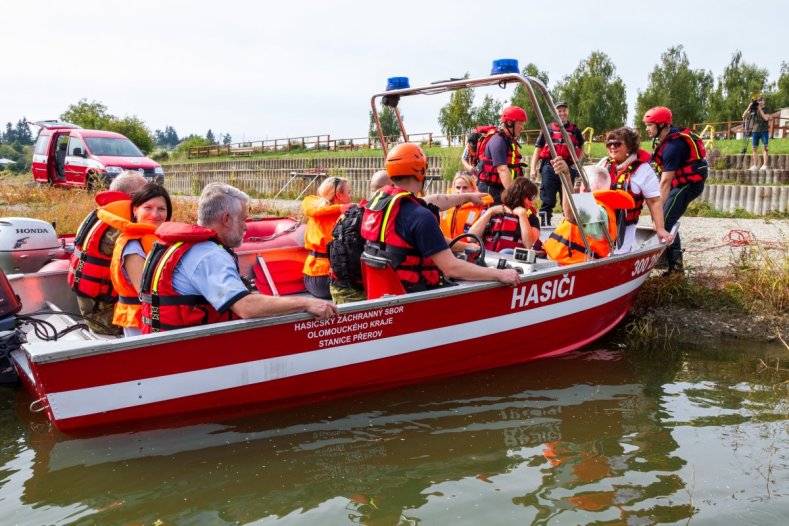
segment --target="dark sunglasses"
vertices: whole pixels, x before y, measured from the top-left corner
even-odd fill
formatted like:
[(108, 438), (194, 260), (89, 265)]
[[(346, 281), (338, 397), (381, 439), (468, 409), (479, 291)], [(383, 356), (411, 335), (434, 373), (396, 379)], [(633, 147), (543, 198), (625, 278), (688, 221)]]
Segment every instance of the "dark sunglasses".
[(614, 140), (610, 141), (607, 141), (605, 144), (606, 148), (614, 147), (617, 148), (621, 146), (622, 145), (622, 141)]
[(333, 190), (336, 195), (337, 191), (337, 190), (342, 181), (342, 179), (338, 177), (335, 177), (334, 179), (333, 186)]

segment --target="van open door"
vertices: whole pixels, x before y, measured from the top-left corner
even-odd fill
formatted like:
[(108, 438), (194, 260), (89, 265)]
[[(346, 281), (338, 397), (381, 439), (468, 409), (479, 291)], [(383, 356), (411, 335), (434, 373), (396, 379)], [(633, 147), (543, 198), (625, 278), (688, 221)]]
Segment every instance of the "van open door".
[[(58, 163), (57, 155), (58, 143), (62, 142), (65, 149), (69, 130), (81, 128), (77, 125), (55, 120), (45, 120), (41, 121), (27, 121), (26, 124), (35, 126), (39, 128), (39, 133), (34, 146), (32, 165), (31, 169), (35, 181), (42, 184), (57, 181), (55, 180), (65, 181), (65, 155), (62, 155), (62, 162)], [(65, 130), (65, 133), (58, 133), (58, 130)]]

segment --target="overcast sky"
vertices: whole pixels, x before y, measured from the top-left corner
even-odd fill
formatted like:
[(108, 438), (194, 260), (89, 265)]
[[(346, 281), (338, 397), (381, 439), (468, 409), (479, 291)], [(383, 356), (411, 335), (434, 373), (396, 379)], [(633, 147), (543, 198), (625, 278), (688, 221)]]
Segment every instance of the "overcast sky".
[[(388, 76), (409, 76), (413, 86), (470, 73), (472, 77), (488, 75), (493, 58), (517, 58), (522, 67), (531, 61), (550, 75), (549, 87), (576, 68), (595, 49), (609, 56), (627, 87), (630, 124), (637, 91), (645, 89), (649, 74), (669, 46), (683, 44), (692, 68), (710, 70), (717, 79), (738, 48), (746, 62), (768, 69), (771, 82), (777, 79), (782, 61), (789, 61), (784, 27), (789, 19), (788, 0), (694, 2), (685, 0), (602, 2), (582, 1), (480, 0), (360, 2), (345, 0), (254, 1), (82, 0), (78, 2), (3, 0), (1, 9), (0, 46), (3, 85), (0, 91), (0, 122), (57, 118), (67, 107), (83, 98), (102, 102), (114, 116), (137, 115), (152, 131), (170, 125), (180, 134), (230, 133), (235, 141), (322, 134), (338, 138), (367, 136), (370, 96), (384, 89)], [(440, 132), (436, 117), (449, 94), (408, 99), (400, 104), (409, 133)], [(512, 93), (495, 88), (490, 93), (504, 101)]]

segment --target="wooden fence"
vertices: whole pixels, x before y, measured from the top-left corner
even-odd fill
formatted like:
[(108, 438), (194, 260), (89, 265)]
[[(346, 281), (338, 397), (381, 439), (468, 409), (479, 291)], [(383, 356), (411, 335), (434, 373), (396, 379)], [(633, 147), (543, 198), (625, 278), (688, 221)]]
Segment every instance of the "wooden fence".
[[(699, 132), (709, 125), (714, 131), (715, 139), (724, 139), (741, 138), (737, 134), (743, 133), (743, 119), (734, 121), (711, 122), (703, 123), (694, 123), (691, 129), (695, 132)], [(784, 138), (789, 137), (789, 119), (780, 117), (781, 111), (770, 114), (769, 131), (770, 137), (777, 138)]]
[[(324, 150), (331, 151), (368, 149), (372, 150), (381, 148), (380, 141), (377, 137), (333, 138), (327, 134), (242, 142), (225, 145), (213, 145), (190, 148), (188, 152), (188, 159), (201, 158), (245, 156), (249, 156), (253, 154), (309, 150)], [(443, 135), (430, 132), (409, 134), (409, 142), (418, 143), (426, 147), (455, 146), (464, 146), (466, 141), (466, 135)], [(541, 130), (534, 130), (524, 130), (521, 135), (521, 144), (534, 144)], [(401, 135), (384, 137), (389, 145), (401, 142)]]
[[(367, 196), (371, 176), (376, 171), (384, 168), (384, 156), (311, 159), (300, 158), (292, 159), (239, 159), (193, 163), (165, 164), (165, 185), (171, 193), (186, 195), (198, 195), (205, 185), (212, 182), (224, 182), (237, 187), (254, 196), (272, 197), (290, 181), (293, 173), (298, 174), (280, 198), (293, 198), (310, 186), (309, 191), (313, 194), (324, 177), (333, 176), (345, 177), (350, 180), (354, 196), (357, 200)], [(446, 192), (450, 185), (441, 178), (442, 159), (438, 157), (428, 157), (429, 162), (430, 192)]]

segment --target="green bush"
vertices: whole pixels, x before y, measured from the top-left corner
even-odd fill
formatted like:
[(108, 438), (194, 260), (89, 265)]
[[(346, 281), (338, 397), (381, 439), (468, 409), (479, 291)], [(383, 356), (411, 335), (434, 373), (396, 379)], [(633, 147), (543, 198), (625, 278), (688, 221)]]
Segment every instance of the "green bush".
[(165, 150), (157, 150), (152, 153), (148, 156), (153, 160), (159, 162), (164, 162), (169, 161), (170, 157), (169, 153)]
[(460, 157), (460, 154), (455, 151), (457, 149), (450, 149), (450, 151), (440, 153), (440, 157), (442, 158), (442, 178), (447, 181), (451, 181), (457, 172), (463, 170), (463, 168)]

